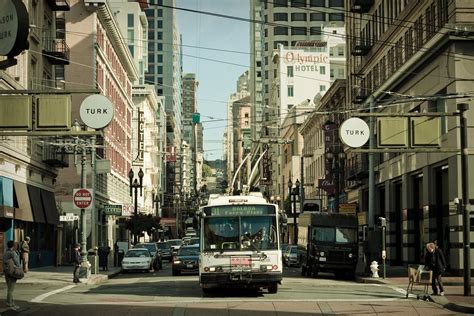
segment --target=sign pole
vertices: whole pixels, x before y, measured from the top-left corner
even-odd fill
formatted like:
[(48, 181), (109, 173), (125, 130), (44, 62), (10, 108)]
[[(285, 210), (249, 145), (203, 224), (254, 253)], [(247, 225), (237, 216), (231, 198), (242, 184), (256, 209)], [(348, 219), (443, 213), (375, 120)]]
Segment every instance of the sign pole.
[[(87, 251), (86, 249), (87, 245), (86, 232), (86, 226), (85, 209), (81, 207), (81, 251), (82, 263), (88, 262), (87, 261)], [(86, 154), (85, 147), (82, 148), (81, 161), (81, 188), (85, 188), (86, 186)]]

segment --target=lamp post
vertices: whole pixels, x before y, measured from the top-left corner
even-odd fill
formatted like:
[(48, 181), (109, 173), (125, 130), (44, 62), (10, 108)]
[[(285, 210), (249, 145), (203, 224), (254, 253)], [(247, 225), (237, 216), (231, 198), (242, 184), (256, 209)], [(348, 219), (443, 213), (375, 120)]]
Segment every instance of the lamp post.
[(293, 207), (294, 231), (293, 244), (297, 245), (297, 238), (298, 234), (296, 204), (297, 196), (299, 196), (300, 184), (299, 180), (297, 179), (293, 188), (293, 182), (292, 184), (291, 178), (288, 183), (290, 202), (291, 204), (291, 199), (293, 199)]
[(140, 189), (140, 196), (142, 196), (143, 179), (144, 175), (144, 174), (141, 168), (140, 169), (138, 173), (138, 181), (136, 177), (134, 180), (134, 174), (133, 169), (130, 169), (128, 176), (129, 177), (130, 185), (130, 195), (132, 198), (133, 194), (133, 188), (134, 190), (135, 195), (134, 202), (134, 208), (133, 229), (134, 241), (134, 245), (138, 243), (137, 220), (138, 214), (138, 189)]
[(345, 153), (341, 151), (339, 151), (336, 155), (331, 152), (326, 153), (327, 156), (332, 162), (333, 167), (334, 171), (334, 184), (335, 188), (334, 197), (334, 212), (339, 213), (339, 209), (340, 197), (339, 195), (340, 189), (341, 162), (345, 159)]

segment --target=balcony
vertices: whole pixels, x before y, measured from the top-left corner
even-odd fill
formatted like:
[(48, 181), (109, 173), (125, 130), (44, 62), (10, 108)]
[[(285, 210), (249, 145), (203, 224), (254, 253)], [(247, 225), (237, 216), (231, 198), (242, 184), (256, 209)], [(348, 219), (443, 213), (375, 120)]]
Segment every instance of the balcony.
[(68, 11), (70, 10), (70, 6), (68, 2), (65, 0), (47, 0), (46, 2), (48, 3), (51, 8), (52, 11)]
[(68, 161), (67, 154), (64, 148), (48, 144), (43, 146), (43, 157), (42, 161), (47, 164), (55, 168), (64, 168), (69, 166)]
[(374, 0), (352, 0), (350, 4), (350, 11), (356, 13), (365, 13), (369, 12), (374, 3)]
[(366, 39), (357, 38), (353, 41), (352, 46), (351, 55), (356, 56), (365, 56), (368, 54), (372, 47)]
[(44, 44), (43, 49), (43, 53), (48, 60), (49, 60), (51, 64), (56, 65), (68, 65), (70, 60), (70, 50), (66, 43), (66, 39), (49, 38), (45, 38), (43, 41)]

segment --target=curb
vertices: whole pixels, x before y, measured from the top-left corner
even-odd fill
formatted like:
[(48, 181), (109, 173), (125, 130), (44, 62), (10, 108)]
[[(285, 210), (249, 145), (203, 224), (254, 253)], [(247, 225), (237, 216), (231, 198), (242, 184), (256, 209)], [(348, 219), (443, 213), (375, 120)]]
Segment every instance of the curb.
[(90, 285), (95, 285), (100, 284), (107, 281), (109, 279), (113, 278), (121, 273), (121, 270), (117, 270), (107, 275), (105, 274), (100, 274), (92, 275), (89, 279), (85, 284)]

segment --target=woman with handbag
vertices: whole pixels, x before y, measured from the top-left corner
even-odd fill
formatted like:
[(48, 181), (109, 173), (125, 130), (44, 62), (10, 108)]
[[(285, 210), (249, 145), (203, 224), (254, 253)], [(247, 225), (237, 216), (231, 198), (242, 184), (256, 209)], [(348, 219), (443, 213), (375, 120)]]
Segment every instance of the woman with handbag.
[(7, 306), (16, 311), (21, 307), (14, 304), (13, 299), (13, 294), (18, 277), (14, 277), (12, 274), (15, 268), (22, 270), (20, 264), (18, 252), (18, 242), (11, 240), (7, 242), (7, 249), (5, 253), (3, 258), (4, 262), (4, 268), (5, 276), (7, 287), (7, 291), (6, 302)]

